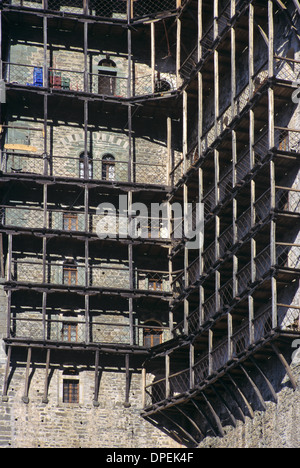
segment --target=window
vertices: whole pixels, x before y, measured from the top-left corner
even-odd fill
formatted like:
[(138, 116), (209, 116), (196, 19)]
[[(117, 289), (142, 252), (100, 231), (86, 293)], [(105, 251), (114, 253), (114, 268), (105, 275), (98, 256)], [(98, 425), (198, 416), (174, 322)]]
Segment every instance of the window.
[(112, 61), (108, 54), (105, 59), (100, 61), (98, 65), (98, 93), (106, 95), (115, 95), (116, 89), (116, 78), (117, 72), (116, 67), (116, 63)]
[(115, 160), (114, 156), (110, 154), (107, 154), (103, 156), (102, 161), (102, 180), (113, 181), (115, 180)]
[(63, 382), (63, 402), (66, 403), (79, 403), (79, 380), (68, 379), (64, 379)]
[[(85, 179), (85, 157), (84, 153), (82, 153), (80, 154), (79, 163), (79, 175), (80, 179)], [(91, 180), (93, 177), (93, 166), (92, 159), (91, 155), (88, 154), (88, 178)]]
[(147, 322), (147, 328), (144, 329), (144, 337), (143, 335), (144, 341), (144, 346), (147, 347), (151, 347), (156, 346), (162, 343), (162, 340), (163, 332), (161, 329), (161, 325), (160, 323), (155, 321), (150, 321), (152, 322)]
[(78, 215), (76, 214), (68, 213), (64, 213), (63, 216), (63, 230), (68, 231), (78, 231)]
[(289, 135), (288, 131), (284, 130), (281, 130), (279, 136), (279, 150), (284, 151), (289, 151)]
[(62, 335), (62, 341), (69, 342), (77, 342), (78, 336), (77, 330), (78, 330), (77, 324), (72, 322), (65, 322), (64, 324), (63, 322)]
[(162, 291), (162, 281), (154, 279), (149, 279), (148, 285), (148, 289), (152, 291)]
[(78, 274), (77, 267), (75, 263), (65, 263), (63, 267), (63, 284), (66, 285), (73, 286), (78, 284)]
[(160, 93), (167, 92), (171, 90), (171, 86), (165, 79), (161, 79), (159, 73), (158, 76), (156, 83), (155, 81), (155, 91), (156, 93)]

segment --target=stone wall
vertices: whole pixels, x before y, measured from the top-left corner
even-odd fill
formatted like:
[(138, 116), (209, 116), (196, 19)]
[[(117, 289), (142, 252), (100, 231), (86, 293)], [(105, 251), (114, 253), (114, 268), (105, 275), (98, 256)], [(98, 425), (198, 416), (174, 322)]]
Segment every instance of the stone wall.
[[(267, 411), (256, 410), (253, 419), (246, 417), (246, 422), (237, 421), (237, 427), (235, 428), (228, 426), (225, 429), (225, 438), (219, 438), (208, 437), (200, 444), (199, 448), (298, 448), (300, 443), (300, 391), (299, 387), (300, 379), (300, 354), (298, 350), (295, 355), (291, 366), (294, 377), (298, 380), (298, 389), (294, 391), (278, 360), (274, 358), (268, 360), (266, 369), (268, 369), (267, 374), (270, 377), (273, 384), (277, 383), (276, 387), (278, 399), (278, 403), (266, 400), (267, 407)], [(288, 353), (290, 355), (296, 351), (298, 343), (295, 342)], [(255, 401), (253, 394), (249, 402)], [(267, 391), (266, 388), (262, 392)]]
[[(45, 371), (42, 366), (36, 363), (30, 374), (29, 404), (23, 404), (22, 397), (24, 392), (25, 376), (24, 363), (15, 370), (9, 387), (8, 402), (0, 402), (0, 448), (27, 448), (47, 448), (135, 448), (176, 447), (174, 442), (140, 417), (140, 412), (142, 408), (141, 393), (141, 372), (132, 370), (130, 393), (130, 401), (131, 407), (125, 409), (125, 369), (117, 368), (104, 369), (101, 377), (99, 395), (99, 407), (93, 406), (94, 381), (94, 371), (76, 365), (77, 376), (69, 376), (68, 366), (59, 365), (53, 366), (50, 376), (48, 403), (42, 403)], [(64, 379), (79, 379), (79, 404), (63, 403), (63, 383)], [(4, 360), (1, 360), (0, 371), (0, 387), (3, 387), (4, 365)]]

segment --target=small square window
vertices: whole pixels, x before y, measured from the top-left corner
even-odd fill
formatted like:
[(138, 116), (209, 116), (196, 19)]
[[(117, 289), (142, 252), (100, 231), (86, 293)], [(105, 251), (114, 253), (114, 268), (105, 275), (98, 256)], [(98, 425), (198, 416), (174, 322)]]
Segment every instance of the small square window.
[(63, 403), (79, 403), (79, 380), (68, 379), (64, 379), (66, 380), (63, 380)]

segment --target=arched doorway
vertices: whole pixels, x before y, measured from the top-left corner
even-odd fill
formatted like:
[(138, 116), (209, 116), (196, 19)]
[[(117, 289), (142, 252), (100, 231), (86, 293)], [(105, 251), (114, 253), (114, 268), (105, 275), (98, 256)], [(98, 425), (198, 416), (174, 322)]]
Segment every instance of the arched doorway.
[(116, 63), (110, 59), (108, 54), (105, 59), (101, 60), (98, 64), (98, 94), (109, 95), (115, 95), (116, 89), (116, 78), (117, 74)]

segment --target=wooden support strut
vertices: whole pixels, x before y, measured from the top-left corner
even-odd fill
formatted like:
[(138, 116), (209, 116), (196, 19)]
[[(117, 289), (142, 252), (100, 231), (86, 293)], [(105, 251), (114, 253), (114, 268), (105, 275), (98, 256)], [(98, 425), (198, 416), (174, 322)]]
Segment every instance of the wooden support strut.
[(218, 391), (215, 387), (215, 386), (212, 385), (211, 387), (216, 395), (220, 401), (225, 407), (232, 422), (234, 427), (237, 425), (236, 420), (229, 407), (227, 403), (223, 397)]
[(267, 408), (267, 407), (263, 397), (260, 391), (255, 383), (246, 370), (242, 364), (239, 365), (239, 366), (242, 370), (244, 374), (247, 378), (249, 382), (254, 390), (261, 404), (265, 411)]
[(229, 377), (229, 378), (235, 389), (241, 397), (245, 404), (248, 410), (249, 414), (249, 415), (253, 420), (254, 416), (254, 412), (250, 404), (242, 391), (236, 383), (228, 371), (226, 375)]
[(47, 349), (46, 362), (45, 376), (44, 387), (44, 393), (42, 401), (45, 404), (49, 403), (48, 402), (48, 395), (49, 377), (50, 358), (50, 353), (51, 353), (50, 349)]
[(26, 369), (25, 378), (25, 385), (24, 394), (22, 398), (22, 401), (26, 404), (30, 403), (29, 402), (28, 394), (29, 390), (29, 374), (31, 361), (32, 349), (31, 347), (28, 348), (27, 357)]
[(221, 380), (220, 381), (220, 382), (225, 391), (227, 392), (235, 403), (239, 412), (242, 422), (246, 423), (245, 422), (245, 416), (237, 398), (236, 397), (236, 396), (226, 384)]
[(217, 438), (218, 434), (215, 428), (210, 420), (210, 418), (205, 414), (207, 413), (203, 412), (199, 405), (192, 399), (191, 398), (191, 402), (192, 402), (194, 406), (197, 410), (202, 418), (206, 420), (212, 431)]
[(163, 417), (165, 418), (178, 428), (191, 442), (197, 446), (198, 444), (198, 442), (177, 422), (172, 418), (164, 413), (166, 413), (167, 412), (163, 412), (163, 414), (160, 410), (159, 413), (162, 413)]
[(280, 361), (281, 363), (284, 367), (288, 375), (294, 390), (298, 389), (297, 388), (297, 382), (294, 377), (293, 375), (290, 367), (283, 355), (279, 350), (275, 344), (271, 343), (272, 348), (275, 353)]
[(125, 357), (126, 376), (126, 385), (125, 398), (124, 407), (127, 408), (131, 407), (131, 405), (129, 401), (130, 393), (130, 359), (129, 354), (126, 354)]
[(176, 408), (195, 428), (202, 438), (204, 437), (202, 432), (201, 430), (194, 420), (189, 416), (187, 412), (177, 406)]
[(7, 402), (8, 400), (7, 394), (8, 390), (8, 382), (10, 365), (11, 357), (11, 353), (12, 347), (10, 346), (9, 345), (7, 353), (7, 357), (5, 373), (4, 384), (3, 388), (2, 401)]
[(260, 374), (264, 379), (270, 391), (271, 392), (275, 402), (277, 403), (278, 402), (278, 398), (275, 390), (271, 383), (265, 374), (257, 363), (254, 358), (250, 356), (250, 360), (256, 368)]
[(223, 438), (225, 435), (225, 433), (223, 429), (221, 421), (219, 417), (211, 404), (204, 393), (205, 392), (201, 392), (201, 395), (205, 401), (211, 412), (217, 425), (220, 434)]
[(98, 396), (99, 398), (99, 350), (96, 350), (95, 355), (95, 377), (94, 396), (93, 405), (94, 407), (98, 407), (99, 405)]

